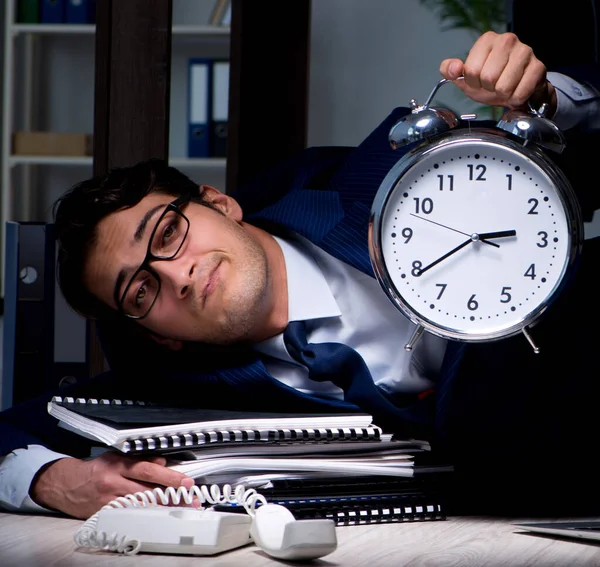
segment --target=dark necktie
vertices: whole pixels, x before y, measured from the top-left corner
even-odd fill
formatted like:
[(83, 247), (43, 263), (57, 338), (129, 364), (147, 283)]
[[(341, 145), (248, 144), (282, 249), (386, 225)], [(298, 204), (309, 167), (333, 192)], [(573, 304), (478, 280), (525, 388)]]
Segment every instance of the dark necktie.
[(345, 401), (352, 403), (373, 416), (375, 424), (386, 430), (409, 436), (421, 437), (429, 433), (432, 423), (431, 406), (429, 401), (416, 399), (409, 407), (402, 408), (395, 406), (374, 383), (370, 371), (360, 354), (352, 348), (340, 343), (307, 343), (306, 328), (304, 321), (292, 321), (284, 332), (284, 341), (291, 356), (308, 368), (310, 379), (318, 381), (330, 381), (343, 390)]

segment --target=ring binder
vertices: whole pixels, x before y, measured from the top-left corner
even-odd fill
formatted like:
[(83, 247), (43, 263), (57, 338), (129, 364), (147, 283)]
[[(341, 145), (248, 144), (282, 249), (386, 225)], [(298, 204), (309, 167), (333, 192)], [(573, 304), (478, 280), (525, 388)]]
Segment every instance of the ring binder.
[(115, 447), (125, 453), (143, 453), (153, 451), (163, 451), (179, 449), (192, 449), (211, 444), (220, 443), (232, 443), (255, 442), (269, 443), (290, 442), (340, 441), (356, 441), (377, 440), (381, 439), (381, 431), (377, 426), (358, 429), (353, 428), (339, 429), (289, 429), (243, 430), (234, 430), (212, 431), (193, 433), (185, 433), (176, 435), (148, 437), (143, 439), (134, 439), (125, 441)]
[(123, 452), (143, 452), (173, 450), (183, 448), (187, 449), (212, 443), (263, 442), (284, 442), (379, 440), (382, 432), (380, 428), (372, 424), (372, 416), (362, 413), (338, 414), (298, 414), (178, 408), (167, 407), (142, 401), (83, 399), (56, 396), (48, 403), (48, 412), (60, 421), (61, 426), (79, 434), (104, 443)]

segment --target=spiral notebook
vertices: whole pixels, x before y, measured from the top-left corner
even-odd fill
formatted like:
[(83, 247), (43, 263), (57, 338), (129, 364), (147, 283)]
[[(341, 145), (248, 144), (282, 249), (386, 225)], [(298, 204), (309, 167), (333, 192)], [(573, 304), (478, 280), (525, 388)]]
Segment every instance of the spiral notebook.
[(379, 498), (371, 497), (339, 498), (298, 501), (284, 501), (273, 502), (283, 505), (290, 510), (296, 519), (332, 519), (338, 526), (353, 525), (423, 521), (446, 520), (446, 514), (443, 502), (432, 496), (421, 495), (408, 498)]
[(175, 408), (141, 401), (85, 399), (55, 396), (48, 404), (48, 413), (58, 419), (61, 427), (126, 453), (155, 452), (194, 448), (213, 443), (252, 442), (293, 442), (381, 440), (382, 430), (372, 423), (372, 416), (362, 413), (321, 414), (261, 412), (247, 412), (207, 409)]
[[(453, 468), (440, 465), (433, 474), (420, 475), (418, 466), (413, 477), (360, 476), (316, 477), (301, 472), (297, 479), (291, 478), (272, 479), (267, 483), (252, 485), (269, 502), (282, 505), (289, 509), (296, 519), (313, 519), (326, 518), (334, 520), (337, 526), (419, 521), (446, 520), (444, 489), (448, 474)], [(241, 505), (228, 503), (216, 506), (215, 510), (244, 513), (246, 509)], [(250, 486), (244, 482), (244, 486)]]

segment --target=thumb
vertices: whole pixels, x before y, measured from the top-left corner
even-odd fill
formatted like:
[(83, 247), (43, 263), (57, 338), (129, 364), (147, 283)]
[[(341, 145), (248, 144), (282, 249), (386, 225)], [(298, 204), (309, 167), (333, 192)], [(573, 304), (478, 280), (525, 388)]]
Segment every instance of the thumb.
[(449, 80), (455, 80), (463, 74), (463, 70), (464, 66), (462, 61), (459, 59), (446, 59), (441, 63), (440, 67), (440, 71), (443, 77)]

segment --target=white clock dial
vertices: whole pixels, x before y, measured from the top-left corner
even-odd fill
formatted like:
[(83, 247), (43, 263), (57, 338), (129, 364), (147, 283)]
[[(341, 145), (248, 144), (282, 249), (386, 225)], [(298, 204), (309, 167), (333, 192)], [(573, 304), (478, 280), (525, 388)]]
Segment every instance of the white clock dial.
[(569, 266), (576, 237), (576, 224), (572, 220), (573, 212), (557, 185), (565, 181), (548, 162), (502, 136), (484, 135), (455, 136), (417, 154), (409, 155), (390, 172), (378, 194), (375, 207), (380, 207), (372, 230), (377, 250), (376, 268), (386, 291), (410, 318), (436, 334), (468, 340), (487, 340), (517, 333), (540, 314), (558, 289)]

